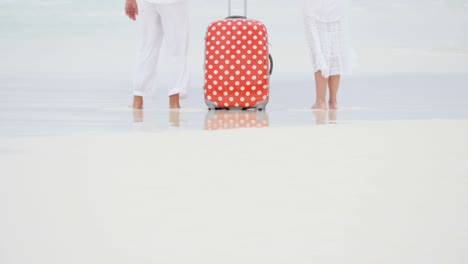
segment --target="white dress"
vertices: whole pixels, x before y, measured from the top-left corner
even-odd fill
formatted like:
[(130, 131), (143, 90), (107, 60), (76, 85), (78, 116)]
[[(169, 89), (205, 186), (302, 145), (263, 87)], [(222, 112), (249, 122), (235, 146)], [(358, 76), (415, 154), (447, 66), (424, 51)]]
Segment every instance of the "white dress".
[(335, 75), (351, 74), (351, 69), (350, 61), (351, 51), (346, 20), (346, 16), (348, 5), (347, 0), (304, 0), (304, 19), (306, 36), (315, 72), (321, 71), (324, 78)]

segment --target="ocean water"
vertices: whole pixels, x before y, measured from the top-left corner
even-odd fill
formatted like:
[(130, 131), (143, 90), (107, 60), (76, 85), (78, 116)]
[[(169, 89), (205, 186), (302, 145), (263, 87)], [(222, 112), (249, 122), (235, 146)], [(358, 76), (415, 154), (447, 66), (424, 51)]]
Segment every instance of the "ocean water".
[[(313, 78), (303, 30), (301, 11), (302, 0), (282, 1), (261, 0), (249, 1), (248, 16), (263, 21), (268, 27), (272, 54), (275, 59), (275, 71), (272, 77), (271, 100), (266, 113), (209, 113), (202, 102), (203, 66), (203, 39), (206, 26), (212, 21), (227, 16), (227, 0), (190, 1), (191, 29), (191, 46), (190, 50), (192, 74), (190, 98), (182, 103), (185, 109), (176, 114), (168, 112), (163, 77), (155, 98), (148, 100), (143, 114), (134, 113), (129, 107), (131, 100), (131, 81), (137, 43), (136, 25), (123, 14), (124, 1), (24, 0), (0, 0), (0, 136), (60, 135), (74, 133), (145, 131), (158, 131), (177, 128), (196, 129), (212, 129), (254, 126), (291, 126), (383, 120), (442, 118), (467, 118), (468, 55), (468, 0), (435, 0), (389, 1), (353, 0), (350, 11), (351, 36), (359, 61), (353, 76), (344, 78), (340, 98), (341, 109), (337, 112), (315, 113), (309, 110), (314, 98)], [(164, 68), (160, 67), (160, 76), (164, 77)]]

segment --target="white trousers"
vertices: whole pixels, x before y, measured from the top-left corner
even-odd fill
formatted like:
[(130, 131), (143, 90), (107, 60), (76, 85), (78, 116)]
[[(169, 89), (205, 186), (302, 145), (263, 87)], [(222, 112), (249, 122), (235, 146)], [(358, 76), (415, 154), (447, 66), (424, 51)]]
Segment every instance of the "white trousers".
[(190, 80), (188, 49), (189, 35), (188, 14), (188, 10), (186, 1), (170, 4), (157, 4), (142, 0), (138, 2), (139, 12), (138, 21), (141, 37), (141, 42), (137, 57), (137, 62), (134, 83), (134, 95), (141, 96), (153, 95), (155, 88), (158, 63), (162, 44), (164, 44), (167, 60), (163, 66), (168, 74), (167, 79), (168, 96), (179, 94), (182, 99), (186, 96)]

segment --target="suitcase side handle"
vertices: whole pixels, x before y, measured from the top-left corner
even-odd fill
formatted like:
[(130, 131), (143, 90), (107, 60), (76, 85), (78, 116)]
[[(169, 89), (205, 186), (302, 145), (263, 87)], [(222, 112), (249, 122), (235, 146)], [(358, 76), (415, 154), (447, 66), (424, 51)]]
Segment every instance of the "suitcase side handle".
[[(229, 13), (228, 17), (229, 17), (233, 16), (232, 11), (232, 0), (229, 0), (228, 2), (229, 8), (228, 6)], [(243, 17), (247, 17), (247, 0), (244, 0), (244, 13)]]
[(270, 64), (269, 75), (272, 75), (274, 66), (273, 59), (273, 57), (270, 53), (269, 56), (269, 62)]

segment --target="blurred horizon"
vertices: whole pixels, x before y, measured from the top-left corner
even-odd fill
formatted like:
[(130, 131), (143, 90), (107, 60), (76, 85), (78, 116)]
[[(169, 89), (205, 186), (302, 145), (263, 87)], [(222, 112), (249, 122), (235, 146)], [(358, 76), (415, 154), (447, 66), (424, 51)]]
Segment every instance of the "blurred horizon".
[[(137, 26), (124, 15), (124, 0), (77, 1), (71, 0), (0, 0), (0, 74), (9, 75), (36, 74), (100, 74), (120, 78), (131, 79), (137, 44)], [(468, 0), (415, 0), (409, 1), (399, 0), (391, 1), (355, 0), (351, 2), (350, 19), (352, 40), (359, 59), (355, 73), (359, 75), (386, 74), (468, 74)], [(263, 21), (268, 27), (272, 54), (275, 59), (275, 71), (277, 75), (284, 76), (307, 73), (312, 70), (303, 30), (302, 11), (302, 0), (294, 0), (285, 4), (278, 1), (264, 0), (255, 0), (248, 3), (248, 17)], [(212, 21), (224, 18), (227, 14), (227, 1), (211, 0), (189, 1), (191, 21), (191, 42), (190, 51), (193, 76), (196, 80), (202, 78), (204, 34), (206, 26)]]

